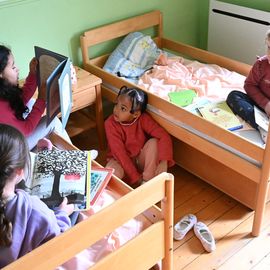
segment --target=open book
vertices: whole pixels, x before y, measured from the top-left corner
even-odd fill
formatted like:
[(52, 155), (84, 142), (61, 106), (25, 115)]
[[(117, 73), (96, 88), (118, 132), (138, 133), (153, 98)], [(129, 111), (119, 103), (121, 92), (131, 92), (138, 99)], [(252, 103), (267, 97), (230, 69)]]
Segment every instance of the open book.
[(49, 125), (56, 115), (57, 116), (61, 111), (61, 116), (63, 128), (65, 128), (69, 116), (71, 111), (72, 105), (72, 97), (71, 74), (71, 68), (70, 70), (71, 63), (69, 58), (51, 51), (35, 46), (35, 56), (38, 61), (38, 88), (46, 82), (46, 90), (47, 88), (46, 97), (46, 109), (47, 125)]
[(45, 150), (37, 153), (34, 158), (33, 171), (33, 175), (26, 185), (28, 190), (31, 195), (36, 195), (51, 208), (57, 207), (62, 201), (63, 197), (67, 197), (69, 203), (75, 203), (77, 210), (86, 210), (90, 208), (90, 193), (91, 161), (90, 151), (70, 150)]
[(236, 115), (235, 115), (227, 104), (226, 101), (221, 101), (223, 102), (211, 103), (207, 104), (198, 108), (199, 111), (204, 118), (223, 128), (231, 131), (239, 129), (243, 127), (242, 123), (240, 121)]

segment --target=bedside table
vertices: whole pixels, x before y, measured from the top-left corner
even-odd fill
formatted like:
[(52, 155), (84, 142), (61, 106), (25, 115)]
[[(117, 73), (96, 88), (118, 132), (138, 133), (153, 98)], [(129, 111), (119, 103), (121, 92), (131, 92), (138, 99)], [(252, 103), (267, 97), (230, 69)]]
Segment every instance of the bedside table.
[[(77, 78), (77, 83), (73, 86), (72, 91), (72, 97), (73, 103), (72, 108), (72, 112), (69, 119), (67, 124), (66, 129), (70, 137), (76, 136), (82, 132), (91, 128), (96, 128), (97, 130), (99, 144), (101, 149), (105, 149), (105, 140), (104, 123), (102, 102), (101, 91), (101, 84), (102, 80), (96, 76), (78, 67), (75, 67)], [(89, 105), (95, 104), (95, 114), (91, 113)]]

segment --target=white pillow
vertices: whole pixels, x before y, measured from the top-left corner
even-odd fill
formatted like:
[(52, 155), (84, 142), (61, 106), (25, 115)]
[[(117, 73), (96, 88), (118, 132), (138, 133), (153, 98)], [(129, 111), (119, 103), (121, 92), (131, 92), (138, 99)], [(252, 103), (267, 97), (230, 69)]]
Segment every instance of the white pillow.
[(162, 51), (160, 50), (150, 36), (145, 35), (139, 32), (133, 32), (126, 36), (112, 53), (109, 57), (103, 68), (107, 71), (111, 73), (115, 74), (121, 77), (132, 78), (137, 78), (141, 76), (144, 72), (152, 67), (155, 61)]

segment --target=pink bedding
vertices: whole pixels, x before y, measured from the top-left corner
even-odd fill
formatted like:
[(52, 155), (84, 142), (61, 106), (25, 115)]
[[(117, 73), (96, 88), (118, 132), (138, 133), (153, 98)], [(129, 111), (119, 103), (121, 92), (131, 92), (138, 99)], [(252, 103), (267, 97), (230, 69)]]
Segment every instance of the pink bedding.
[[(142, 220), (132, 219), (111, 233), (97, 242), (95, 244), (79, 253), (73, 258), (61, 266), (56, 269), (61, 270), (67, 269), (71, 270), (83, 270), (87, 269), (91, 266), (96, 262), (111, 252), (112, 252), (131, 239), (140, 233), (150, 222), (146, 220)], [(111, 191), (105, 190), (101, 195), (95, 205), (91, 210), (80, 213), (80, 219), (83, 220), (104, 208), (114, 202), (116, 197)], [(91, 228), (88, 232), (91, 233)]]
[(236, 90), (244, 91), (243, 88), (245, 76), (239, 74), (220, 67), (216, 65), (205, 64), (195, 61), (191, 61), (184, 59), (181, 57), (170, 57), (167, 61), (167, 65), (154, 65), (154, 67), (143, 75), (139, 80), (138, 85), (144, 87), (153, 93), (169, 101), (168, 93), (174, 91), (181, 91), (181, 89), (192, 89), (196, 91), (198, 97), (205, 97), (210, 100), (225, 100), (229, 92)]

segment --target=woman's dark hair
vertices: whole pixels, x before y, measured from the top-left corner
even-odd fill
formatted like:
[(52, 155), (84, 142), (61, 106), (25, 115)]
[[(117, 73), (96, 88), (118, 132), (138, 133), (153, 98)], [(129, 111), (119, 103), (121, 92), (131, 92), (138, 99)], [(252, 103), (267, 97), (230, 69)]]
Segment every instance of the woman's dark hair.
[(142, 113), (145, 112), (147, 105), (148, 101), (148, 97), (146, 93), (143, 91), (137, 88), (129, 88), (126, 86), (122, 86), (119, 91), (118, 96), (123, 95), (129, 96), (130, 99), (132, 104), (130, 113), (133, 113), (138, 110), (142, 112)]
[(11, 126), (4, 124), (0, 124), (0, 246), (5, 247), (11, 245), (12, 241), (12, 225), (10, 221), (6, 218), (5, 212), (6, 202), (3, 197), (3, 191), (6, 184), (14, 175), (16, 169), (25, 169), (29, 175), (30, 169), (30, 154), (27, 142), (22, 133), (15, 128)]
[[(7, 80), (2, 77), (0, 77), (0, 98), (9, 102), (10, 107), (14, 110), (16, 118), (20, 120), (23, 120), (23, 114), (24, 112), (28, 112), (28, 108), (25, 105), (22, 99), (22, 91), (18, 86), (14, 86), (10, 84)], [(3, 72), (7, 65), (9, 57), (11, 53), (11, 50), (5, 46), (4, 45), (0, 45), (0, 74)]]

